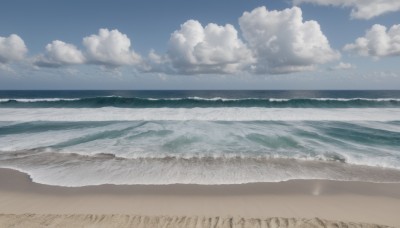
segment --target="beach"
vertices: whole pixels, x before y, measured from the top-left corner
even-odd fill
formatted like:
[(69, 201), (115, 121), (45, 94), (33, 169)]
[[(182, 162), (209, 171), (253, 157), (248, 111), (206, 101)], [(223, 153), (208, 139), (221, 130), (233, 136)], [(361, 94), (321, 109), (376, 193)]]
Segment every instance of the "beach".
[(400, 99), (400, 91), (4, 91), (0, 91), (0, 227), (225, 227), (400, 227)]
[(31, 181), (28, 175), (11, 169), (0, 169), (0, 227), (27, 227), (42, 227), (46, 224), (50, 227), (94, 227), (113, 227), (135, 225), (145, 227), (169, 227), (165, 224), (175, 224), (182, 227), (196, 227), (209, 227), (216, 224), (220, 227), (228, 227), (233, 224), (248, 227), (262, 227), (258, 224), (272, 224), (281, 223), (281, 227), (294, 227), (306, 224), (313, 224), (317, 227), (323, 227), (328, 224), (352, 224), (356, 227), (378, 227), (366, 224), (376, 224), (396, 227), (400, 227), (400, 219), (398, 215), (400, 208), (400, 184), (332, 181), (322, 180), (293, 180), (275, 183), (262, 183), (231, 185), (184, 185), (180, 184), (170, 185), (108, 185), (77, 187), (63, 187), (38, 184)]
[(53, 0), (21, 1), (3, 0), (0, 9), (0, 228), (350, 228), (400, 228), (400, 0), (360, 0), (170, 1), (101, 1)]

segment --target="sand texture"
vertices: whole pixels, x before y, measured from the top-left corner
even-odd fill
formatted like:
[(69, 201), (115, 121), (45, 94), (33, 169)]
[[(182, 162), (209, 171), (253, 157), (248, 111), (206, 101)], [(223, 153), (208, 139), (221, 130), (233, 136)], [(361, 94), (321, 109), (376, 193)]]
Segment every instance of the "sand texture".
[[(236, 185), (146, 185), (123, 186), (109, 185), (78, 187), (65, 187), (44, 185), (32, 182), (28, 175), (11, 169), (0, 169), (0, 227), (164, 227), (326, 227), (400, 227), (400, 184), (392, 183), (373, 183), (318, 180), (297, 180), (275, 183), (260, 183)], [(369, 225), (366, 224), (378, 224), (386, 226)]]
[(224, 217), (206, 217), (152, 216), (114, 215), (40, 215), (34, 214), (12, 215), (3, 215), (0, 215), (0, 227), (29, 227), (33, 228), (40, 227), (101, 227), (107, 228), (118, 227), (153, 228), (159, 227), (168, 228), (233, 228), (299, 228), (383, 228), (389, 226), (384, 226), (361, 223), (350, 223), (331, 221), (316, 218), (310, 219), (280, 218), (270, 218), (264, 219), (256, 218)]

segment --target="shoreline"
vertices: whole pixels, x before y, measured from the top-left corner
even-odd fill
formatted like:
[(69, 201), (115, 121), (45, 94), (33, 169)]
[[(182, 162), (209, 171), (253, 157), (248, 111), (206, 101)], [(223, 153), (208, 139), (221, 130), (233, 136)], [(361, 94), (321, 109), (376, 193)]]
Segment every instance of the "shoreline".
[(199, 217), (270, 218), (274, 217), (311, 219), (317, 217), (323, 220), (378, 224), (400, 227), (400, 219), (397, 214), (400, 209), (400, 183), (375, 183), (347, 181), (313, 180), (294, 180), (272, 183), (257, 183), (234, 185), (202, 185), (184, 184), (162, 185), (107, 185), (76, 187), (64, 187), (44, 185), (32, 182), (27, 174), (15, 170), (0, 168), (0, 215), (0, 225), (7, 215), (16, 215), (22, 217), (26, 214), (46, 215), (50, 214), (60, 216), (68, 214), (118, 215), (131, 215), (180, 217), (184, 216)]

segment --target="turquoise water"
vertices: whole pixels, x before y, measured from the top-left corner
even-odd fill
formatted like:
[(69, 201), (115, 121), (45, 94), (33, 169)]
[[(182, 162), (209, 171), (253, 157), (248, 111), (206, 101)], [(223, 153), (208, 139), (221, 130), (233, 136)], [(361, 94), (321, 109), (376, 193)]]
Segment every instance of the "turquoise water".
[(29, 173), (35, 182), (65, 186), (77, 186), (107, 184), (163, 184), (184, 183), (207, 184), (237, 184), (253, 182), (274, 182), (295, 179), (316, 179), (353, 180), (377, 182), (400, 182), (400, 91), (395, 91), (0, 91), (0, 167), (14, 168)]

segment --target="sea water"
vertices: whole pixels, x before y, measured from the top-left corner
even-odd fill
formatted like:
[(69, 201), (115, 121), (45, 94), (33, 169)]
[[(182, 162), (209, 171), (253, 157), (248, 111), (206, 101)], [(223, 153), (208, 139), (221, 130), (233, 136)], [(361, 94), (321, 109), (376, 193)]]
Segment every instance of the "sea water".
[(35, 182), (64, 186), (78, 186), (108, 184), (139, 184), (154, 185), (179, 183), (186, 184), (237, 184), (255, 182), (275, 182), (296, 179), (314, 179), (351, 180), (377, 182), (400, 182), (400, 91), (0, 91), (0, 167), (16, 169), (28, 173)]

